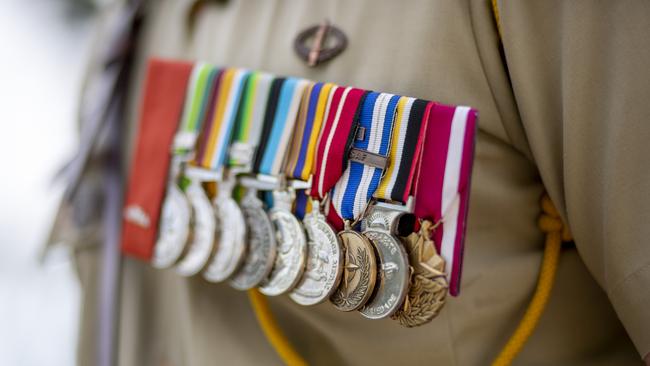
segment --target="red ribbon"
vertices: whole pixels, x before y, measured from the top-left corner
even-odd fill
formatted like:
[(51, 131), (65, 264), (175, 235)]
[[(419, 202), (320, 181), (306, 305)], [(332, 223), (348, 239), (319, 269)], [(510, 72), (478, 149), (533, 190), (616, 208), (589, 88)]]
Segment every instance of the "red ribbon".
[(149, 63), (145, 84), (142, 108), (134, 156), (129, 178), (127, 195), (125, 200), (121, 248), (124, 253), (147, 261), (151, 258), (157, 235), (160, 212), (167, 182), (172, 142), (181, 116), (187, 86), (193, 65), (186, 62), (175, 62), (152, 59)]
[[(461, 276), (470, 186), (470, 180), (473, 161), (476, 130), (476, 110), (465, 107), (456, 107), (436, 104), (430, 109), (428, 125), (415, 184), (415, 215), (420, 219), (439, 223), (434, 233), (433, 238), (438, 251), (447, 262), (451, 296), (457, 296), (460, 291)], [(454, 182), (453, 191), (449, 189), (449, 181)], [(459, 135), (460, 127), (464, 133)], [(446, 245), (443, 249), (443, 240)]]
[[(319, 139), (315, 160), (315, 173), (312, 182), (311, 196), (320, 200), (332, 189), (343, 173), (347, 165), (346, 146), (353, 126), (358, 107), (365, 92), (363, 89), (351, 88), (346, 92), (346, 87), (336, 87), (330, 102), (329, 111)], [(338, 111), (343, 96), (344, 98), (340, 113)]]

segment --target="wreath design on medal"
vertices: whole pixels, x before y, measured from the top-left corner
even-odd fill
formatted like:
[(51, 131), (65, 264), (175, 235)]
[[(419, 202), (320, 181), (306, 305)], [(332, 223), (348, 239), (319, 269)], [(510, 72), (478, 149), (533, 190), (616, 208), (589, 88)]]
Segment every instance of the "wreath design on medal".
[(394, 320), (398, 320), (404, 327), (415, 327), (427, 323), (437, 316), (445, 303), (448, 285), (444, 270), (445, 263), (443, 258), (437, 253), (429, 232), (432, 223), (424, 222), (419, 233), (413, 233), (402, 240), (409, 254), (411, 264), (410, 269), (411, 274), (409, 291), (403, 304), (397, 312), (390, 317)]
[[(368, 289), (370, 278), (370, 260), (367, 252), (362, 248), (356, 248), (356, 256), (348, 251), (347, 256), (347, 263), (344, 269), (344, 277), (342, 283), (343, 291), (336, 291), (331, 299), (334, 304), (341, 307), (346, 307), (353, 306), (360, 303)], [(359, 280), (351, 292), (347, 292), (351, 284), (359, 275)]]

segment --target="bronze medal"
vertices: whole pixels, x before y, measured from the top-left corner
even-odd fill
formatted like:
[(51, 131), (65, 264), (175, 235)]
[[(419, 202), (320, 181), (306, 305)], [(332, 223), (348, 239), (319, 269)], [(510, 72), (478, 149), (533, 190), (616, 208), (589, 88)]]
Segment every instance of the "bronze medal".
[(343, 311), (354, 311), (364, 306), (371, 296), (375, 287), (377, 272), (377, 267), (374, 249), (372, 245), (368, 239), (357, 232), (346, 227), (346, 229), (338, 234), (341, 240), (344, 252), (343, 277), (338, 288), (330, 298), (330, 300), (337, 309)]
[(444, 305), (448, 289), (448, 285), (444, 270), (444, 259), (438, 254), (430, 236), (433, 225), (430, 221), (423, 221), (419, 231), (411, 234), (403, 240), (410, 259), (411, 268), (410, 287), (403, 305), (391, 318), (399, 321), (404, 327), (413, 327), (425, 324), (435, 318)]

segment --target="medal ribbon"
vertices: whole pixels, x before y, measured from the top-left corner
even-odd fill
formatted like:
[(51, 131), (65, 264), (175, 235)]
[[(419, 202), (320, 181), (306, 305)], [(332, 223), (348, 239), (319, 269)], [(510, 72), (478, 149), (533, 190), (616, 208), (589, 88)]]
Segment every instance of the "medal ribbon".
[(273, 125), (282, 87), (286, 80), (286, 78), (275, 78), (271, 84), (264, 114), (263, 122), (258, 147), (255, 153), (255, 160), (254, 158), (252, 173), (259, 173), (262, 160)]
[(261, 159), (259, 167), (259, 172), (266, 175), (277, 176), (281, 174), (286, 153), (288, 150), (289, 142), (294, 132), (300, 105), (304, 90), (308, 86), (309, 81), (302, 79), (292, 78), (288, 78), (283, 84), (278, 97), (277, 108), (264, 148), (261, 152)]
[(368, 93), (364, 90), (355, 88), (347, 87), (332, 86), (324, 109), (324, 123), (316, 147), (316, 155), (313, 162), (313, 178), (310, 193), (313, 198), (320, 200), (333, 188), (343, 173), (347, 162), (346, 149), (351, 130), (355, 122), (359, 117), (360, 106)]
[(243, 88), (250, 72), (245, 70), (228, 68), (224, 70), (218, 81), (217, 91), (212, 101), (212, 110), (203, 129), (200, 144), (195, 162), (200, 166), (204, 168), (217, 171), (221, 169), (223, 165), (234, 124), (237, 110), (239, 105)]
[[(357, 133), (354, 137), (353, 148), (384, 156), (388, 156), (391, 140), (391, 136), (396, 108), (400, 97), (391, 94), (371, 92), (364, 101), (360, 116)], [(332, 201), (333, 205), (339, 216), (346, 220), (359, 218), (378, 186), (383, 173), (384, 169), (372, 166), (356, 161), (351, 160), (342, 176), (333, 189)]]
[(428, 220), (439, 225), (434, 232), (433, 238), (439, 253), (446, 260), (446, 269), (450, 287), (449, 291), (452, 296), (458, 296), (460, 289), (461, 275), (471, 172), (473, 162), (476, 131), (476, 111), (468, 107), (456, 107), (434, 104), (430, 110), (429, 119), (415, 184), (415, 214), (419, 219)]
[(173, 143), (174, 154), (181, 155), (188, 153), (195, 148), (198, 133), (208, 109), (209, 98), (212, 87), (213, 81), (218, 72), (215, 67), (204, 63), (199, 63), (193, 67), (184, 102), (183, 111), (181, 117)]
[(325, 118), (326, 108), (330, 93), (334, 85), (327, 83), (316, 83), (310, 88), (309, 93), (306, 93), (306, 98), (304, 106), (305, 118), (298, 121), (296, 132), (300, 131), (301, 133), (294, 136), (294, 143), (287, 162), (287, 175), (295, 179), (307, 181), (314, 172), (314, 163), (316, 148), (317, 144)]
[(273, 75), (259, 72), (254, 72), (249, 77), (242, 98), (238, 112), (233, 134), (233, 138), (231, 144), (228, 165), (242, 167), (243, 172), (250, 172), (252, 168), (254, 153), (260, 141), (262, 132), (265, 114), (273, 80)]
[(183, 104), (194, 68), (190, 63), (165, 61), (154, 59), (149, 62), (144, 85), (144, 90), (136, 142), (128, 183), (127, 193), (124, 204), (124, 217), (122, 223), (122, 251), (127, 254), (147, 261), (151, 259), (158, 231), (160, 213), (168, 177), (170, 162), (168, 158), (174, 135), (178, 130), (179, 118), (183, 113)]
[(375, 194), (376, 198), (406, 203), (411, 192), (411, 188), (424, 138), (427, 121), (424, 117), (429, 102), (419, 99), (407, 97), (401, 97), (397, 105), (397, 110), (393, 130), (388, 166), (385, 173)]
[(309, 107), (309, 103), (312, 91), (315, 86), (315, 83), (310, 83), (305, 89), (302, 95), (294, 131), (285, 160), (283, 170), (286, 177), (291, 177), (300, 153), (301, 145), (303, 143), (306, 132), (304, 129), (308, 127), (307, 122)]
[[(316, 148), (325, 117), (327, 103), (333, 84), (317, 83), (312, 85), (304, 95), (295, 136), (294, 134), (293, 143), (287, 160), (286, 169), (287, 176), (301, 181), (308, 181), (313, 173)], [(311, 206), (307, 195), (308, 190), (297, 190), (294, 206), (294, 213), (301, 221), (304, 217), (305, 213), (310, 211)]]

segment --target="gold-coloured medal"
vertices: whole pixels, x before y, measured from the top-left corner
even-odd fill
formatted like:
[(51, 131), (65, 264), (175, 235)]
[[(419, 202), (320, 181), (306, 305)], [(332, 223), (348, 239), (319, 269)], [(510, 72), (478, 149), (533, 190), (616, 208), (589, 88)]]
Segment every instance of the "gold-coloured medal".
[(346, 222), (346, 229), (338, 234), (341, 240), (344, 252), (343, 277), (336, 291), (329, 299), (337, 309), (343, 311), (354, 311), (364, 306), (371, 296), (375, 287), (377, 272), (377, 263), (373, 247), (369, 240), (364, 236), (348, 227), (349, 226)]
[(402, 238), (409, 256), (411, 268), (410, 285), (408, 294), (401, 308), (390, 317), (406, 327), (413, 327), (425, 324), (435, 318), (445, 304), (446, 297), (448, 290), (448, 285), (444, 270), (445, 263), (443, 258), (438, 254), (431, 238), (431, 233), (435, 225), (429, 221), (423, 221), (418, 232), (411, 233), (408, 237)]

